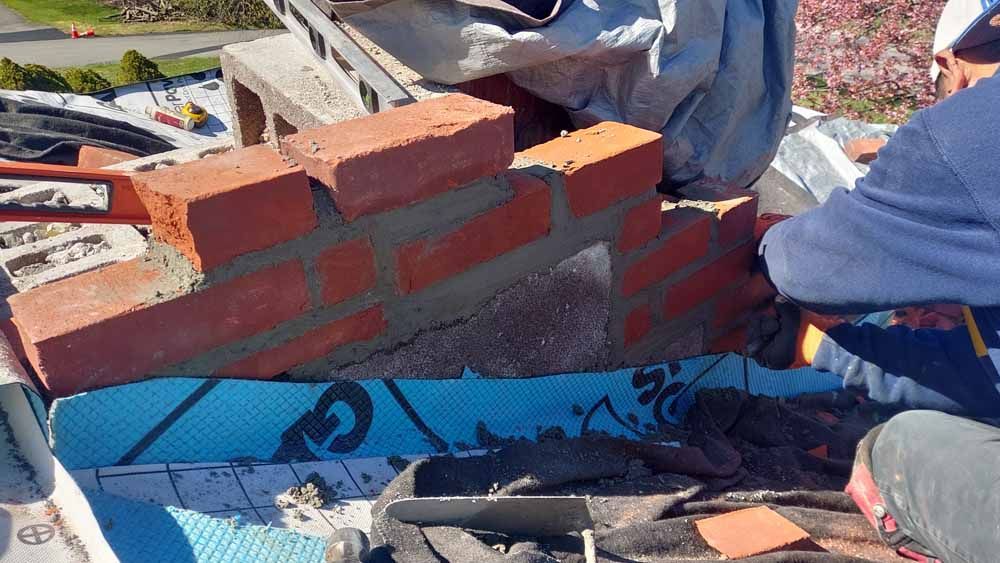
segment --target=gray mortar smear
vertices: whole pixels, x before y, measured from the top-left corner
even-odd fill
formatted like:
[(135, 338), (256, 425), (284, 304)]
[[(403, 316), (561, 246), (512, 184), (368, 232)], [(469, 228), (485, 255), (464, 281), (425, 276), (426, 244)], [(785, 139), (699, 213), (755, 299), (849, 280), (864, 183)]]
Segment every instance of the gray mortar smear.
[(337, 377), (355, 379), (388, 376), (423, 377), (454, 377), (460, 375), (466, 366), (486, 376), (498, 377), (563, 372), (603, 367), (607, 360), (607, 329), (610, 310), (611, 268), (608, 245), (597, 244), (560, 263), (547, 273), (531, 275), (507, 289), (500, 292), (474, 315), (451, 326), (422, 333), (409, 343), (392, 351), (379, 353), (364, 362), (337, 371)]

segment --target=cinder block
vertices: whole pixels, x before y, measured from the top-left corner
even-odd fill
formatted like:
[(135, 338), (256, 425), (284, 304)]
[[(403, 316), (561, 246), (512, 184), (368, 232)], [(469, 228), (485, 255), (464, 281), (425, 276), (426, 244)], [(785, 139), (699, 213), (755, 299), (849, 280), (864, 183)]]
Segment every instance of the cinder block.
[(663, 201), (662, 197), (657, 196), (646, 202), (638, 205), (627, 212), (624, 221), (616, 246), (620, 252), (627, 252), (641, 247), (658, 236), (662, 227), (662, 213), (661, 209)]
[(615, 203), (653, 190), (662, 179), (663, 167), (662, 136), (657, 133), (614, 122), (604, 122), (589, 128), (581, 130), (529, 149), (519, 154), (543, 163), (563, 175), (571, 210), (575, 216), (580, 217), (596, 213)]
[(282, 140), (282, 150), (306, 169), (307, 173), (330, 189), (337, 208), (347, 220), (407, 206), (459, 187), (486, 176), (496, 175), (506, 170), (514, 159), (513, 110), (461, 94), (453, 94), (359, 119), (335, 124), (291, 135)]
[(21, 184), (21, 187), (0, 194), (0, 204), (7, 204), (16, 203), (22, 206), (38, 208), (51, 207), (71, 207), (81, 210), (99, 211), (107, 209), (108, 201), (106, 189), (103, 185), (64, 181), (37, 181), (33, 180), (11, 181), (4, 181), (8, 184), (13, 183)]
[(668, 288), (664, 300), (664, 319), (673, 319), (684, 314), (734, 285), (741, 285), (749, 279), (754, 264), (756, 253), (756, 246), (752, 242), (741, 246), (701, 269), (685, 279)]
[(368, 236), (340, 244), (324, 251), (316, 258), (316, 268), (321, 284), (323, 302), (328, 305), (338, 303), (376, 287), (376, 274), (374, 250)]
[(137, 159), (136, 156), (125, 152), (99, 147), (89, 145), (85, 145), (80, 148), (78, 156), (77, 166), (83, 168), (101, 168)]
[(662, 236), (659, 248), (633, 263), (624, 273), (622, 285), (622, 294), (627, 297), (631, 296), (643, 289), (665, 279), (672, 274), (704, 257), (708, 252), (711, 233), (711, 222), (707, 215), (687, 215), (685, 221), (675, 230), (670, 230)]
[(28, 357), (49, 393), (60, 397), (95, 388), (138, 380), (155, 370), (185, 360), (223, 345), (270, 329), (301, 314), (308, 309), (309, 300), (304, 269), (300, 261), (294, 260), (192, 293), (154, 263), (139, 259), (114, 265), (42, 286), (9, 298), (14, 320), (21, 334)]
[[(338, 378), (459, 378), (466, 367), (487, 377), (512, 378), (608, 369), (613, 364), (609, 334), (612, 281), (612, 250), (607, 243), (597, 243), (552, 266), (523, 277), (459, 319), (435, 325), (417, 325), (415, 333), (402, 333), (408, 317), (390, 316), (389, 336), (403, 335), (403, 343), (385, 345), (375, 355), (352, 359), (336, 355), (326, 372)], [(504, 274), (485, 268), (481, 275), (470, 274), (470, 285), (483, 276)], [(464, 299), (449, 294), (449, 299)]]
[(326, 356), (345, 344), (373, 339), (384, 331), (387, 325), (382, 306), (378, 305), (356, 314), (333, 322), (308, 332), (281, 345), (255, 354), (221, 369), (214, 375), (225, 377), (237, 377), (259, 379), (270, 379), (294, 367)]
[(510, 174), (514, 198), (506, 204), (473, 218), (458, 229), (438, 237), (410, 242), (398, 248), (396, 252), (398, 289), (402, 295), (418, 291), (547, 235), (551, 225), (551, 192), (546, 184), (536, 178), (522, 174)]
[[(358, 108), (304, 47), (289, 33), (225, 46), (220, 57), (230, 102), (234, 112), (234, 136), (237, 146), (242, 147), (267, 142), (277, 144), (281, 137), (297, 132), (364, 116), (364, 112)], [(347, 29), (350, 34), (405, 88), (418, 100), (454, 90), (450, 87), (429, 83), (364, 38)]]
[(648, 304), (644, 304), (631, 311), (625, 319), (624, 330), (624, 346), (628, 348), (640, 341), (647, 335), (652, 327), (652, 318), (650, 308)]
[(105, 167), (108, 169), (137, 172), (147, 172), (166, 168), (177, 165), (228, 152), (234, 149), (234, 144), (230, 138), (217, 141), (211, 141), (197, 147), (187, 147), (119, 163)]
[(259, 250), (305, 235), (316, 227), (317, 222), (307, 178), (301, 168), (289, 163), (269, 147), (259, 146), (226, 153), (160, 170), (135, 175), (132, 180), (151, 217), (154, 235), (187, 256), (199, 271), (206, 271), (225, 263), (240, 255)]
[[(145, 252), (147, 248), (146, 240), (136, 229), (130, 226), (95, 225), (83, 226), (72, 224), (19, 223), (14, 226), (6, 223), (0, 230), (0, 243), (4, 248), (0, 253), (0, 265), (17, 291), (23, 291), (113, 263), (133, 259)], [(26, 240), (35, 240), (26, 244), (12, 244)]]

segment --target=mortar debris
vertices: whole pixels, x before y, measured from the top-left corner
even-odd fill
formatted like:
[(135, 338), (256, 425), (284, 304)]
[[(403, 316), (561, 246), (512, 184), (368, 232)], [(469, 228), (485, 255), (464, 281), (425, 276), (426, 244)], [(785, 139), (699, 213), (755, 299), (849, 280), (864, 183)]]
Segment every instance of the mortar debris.
[(476, 426), (476, 436), (477, 442), (481, 447), (493, 449), (504, 447), (514, 444), (517, 441), (511, 437), (504, 438), (489, 431), (484, 421), (480, 420)]
[(372, 476), (369, 474), (365, 473), (361, 473), (360, 477), (362, 478), (363, 483), (368, 484), (372, 481)]
[(572, 413), (576, 416), (582, 416), (585, 414), (585, 410), (581, 405), (577, 404), (573, 404), (572, 407)]
[(628, 462), (628, 470), (625, 476), (626, 480), (634, 480), (639, 479), (653, 475), (653, 471), (647, 467), (645, 465), (642, 459), (633, 459)]
[(568, 437), (565, 431), (561, 426), (554, 426), (543, 430), (539, 427), (537, 427), (537, 432), (536, 441), (540, 443), (549, 441), (560, 440), (564, 440)]
[(328, 486), (324, 478), (314, 471), (306, 477), (304, 484), (297, 486), (290, 487), (285, 493), (293, 504), (308, 506), (314, 508), (321, 508), (337, 497), (337, 492)]

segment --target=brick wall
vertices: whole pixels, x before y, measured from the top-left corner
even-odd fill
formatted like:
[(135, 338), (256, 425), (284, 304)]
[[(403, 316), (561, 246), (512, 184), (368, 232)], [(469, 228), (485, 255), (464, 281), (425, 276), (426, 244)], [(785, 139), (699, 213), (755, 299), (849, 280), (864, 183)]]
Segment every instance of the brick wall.
[(364, 118), (303, 131), (283, 138), (281, 151), (254, 146), (136, 174), (133, 179), (152, 217), (155, 244), (145, 256), (12, 295), (9, 302), (29, 360), (47, 389), (56, 397), (152, 376), (183, 375), (320, 380), (336, 377), (456, 377), (464, 366), (489, 375), (510, 377), (617, 367), (699, 354), (731, 338), (751, 309), (767, 297), (750, 276), (756, 200), (751, 193), (702, 187), (665, 200), (656, 190), (663, 166), (660, 135), (616, 123), (603, 123), (515, 154), (512, 110), (460, 94), (453, 94)]

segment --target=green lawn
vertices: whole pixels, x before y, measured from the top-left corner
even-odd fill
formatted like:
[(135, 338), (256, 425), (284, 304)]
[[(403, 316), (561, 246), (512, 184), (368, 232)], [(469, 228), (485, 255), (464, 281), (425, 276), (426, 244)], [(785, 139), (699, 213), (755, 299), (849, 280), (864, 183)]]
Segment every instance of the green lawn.
[(113, 20), (102, 19), (117, 13), (117, 9), (109, 7), (98, 0), (0, 0), (1, 3), (18, 12), (30, 21), (49, 26), (68, 32), (72, 23), (76, 23), (81, 33), (89, 26), (93, 26), (97, 35), (119, 35), (182, 31), (200, 31), (228, 29), (228, 26), (216, 23), (185, 22), (123, 23)]
[[(189, 57), (176, 59), (154, 59), (162, 73), (167, 76), (175, 76), (218, 67), (219, 63), (219, 57)], [(93, 64), (79, 67), (95, 71), (109, 81), (114, 86), (122, 85), (118, 78), (119, 62), (113, 62)], [(57, 68), (56, 71), (64, 71), (68, 68)]]

